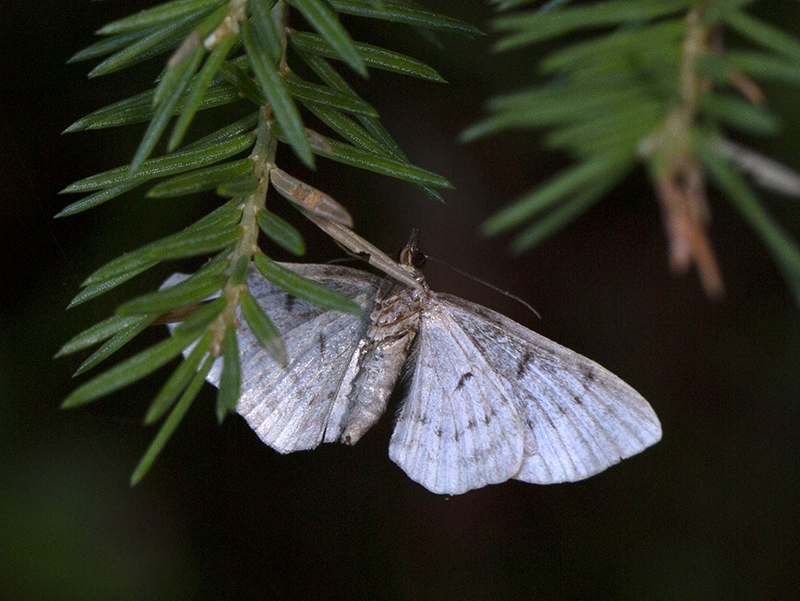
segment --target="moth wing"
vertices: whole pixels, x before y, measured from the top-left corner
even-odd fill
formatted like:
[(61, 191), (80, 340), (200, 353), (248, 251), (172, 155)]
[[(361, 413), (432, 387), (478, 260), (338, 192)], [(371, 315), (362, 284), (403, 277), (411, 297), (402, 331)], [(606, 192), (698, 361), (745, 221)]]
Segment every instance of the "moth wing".
[(659, 421), (651, 406), (637, 391), (597, 363), (534, 332), (498, 313), (474, 303), (448, 295), (439, 295), (450, 314), (503, 386), (506, 394), (514, 403), (525, 426), (525, 457), (515, 479), (540, 484), (581, 480), (597, 473), (641, 451), (660, 440), (662, 433)]
[(434, 301), (423, 311), (416, 350), (411, 362), (411, 381), (396, 422), (389, 449), (390, 457), (414, 480), (433, 492), (441, 494), (458, 494), (493, 483), (504, 482), (519, 472), (523, 457), (523, 427), (511, 398), (478, 349), (448, 312)]
[[(252, 267), (247, 279), (249, 289), (281, 334), (286, 348), (289, 364), (285, 367), (278, 364), (258, 342), (239, 312), (238, 319), (241, 325), (237, 331), (242, 373), (241, 396), (236, 409), (267, 445), (282, 453), (311, 449), (326, 441), (338, 440), (345, 425), (350, 393), (359, 346), (369, 326), (369, 317), (379, 284), (380, 278), (369, 273), (341, 266), (306, 264), (283, 264), (298, 274), (320, 283), (349, 297), (364, 309), (364, 314), (359, 316), (326, 309), (296, 298), (267, 280)], [(217, 362), (206, 378), (209, 382), (218, 387), (222, 366)]]

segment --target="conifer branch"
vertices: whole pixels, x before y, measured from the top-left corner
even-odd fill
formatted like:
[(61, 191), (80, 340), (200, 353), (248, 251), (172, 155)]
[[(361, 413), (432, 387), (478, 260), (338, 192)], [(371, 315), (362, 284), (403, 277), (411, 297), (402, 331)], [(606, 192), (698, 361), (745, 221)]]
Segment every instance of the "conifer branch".
[[(781, 193), (797, 196), (799, 176), (783, 165), (728, 139), (729, 132), (772, 137), (779, 131), (779, 119), (769, 110), (758, 80), (773, 80), (796, 86), (800, 83), (800, 40), (747, 14), (746, 10), (753, 1), (732, 0), (606, 1), (596, 2), (490, 0), (500, 10), (518, 10), (495, 17), (494, 27), (504, 35), (495, 45), (498, 50), (531, 46), (572, 32), (606, 30), (581, 41), (564, 44), (541, 62), (542, 71), (553, 76), (553, 82), (490, 100), (490, 117), (464, 131), (463, 138), (469, 140), (510, 129), (546, 129), (548, 145), (565, 150), (577, 163), (491, 217), (483, 226), (484, 234), (498, 234), (534, 221), (511, 241), (514, 251), (525, 251), (577, 218), (642, 162), (650, 174), (663, 217), (672, 271), (682, 272), (695, 265), (707, 295), (718, 299), (725, 287), (708, 233), (710, 214), (706, 200), (708, 180), (712, 181), (764, 240), (800, 305), (800, 249), (768, 214), (742, 174), (751, 175), (754, 181)], [(723, 37), (731, 30), (764, 50), (727, 48)]]
[[(183, 353), (185, 357), (152, 403), (145, 420), (149, 425), (167, 415), (152, 445), (133, 474), (132, 483), (138, 482), (146, 473), (199, 392), (204, 377), (216, 361), (222, 361), (217, 411), (220, 420), (236, 408), (241, 380), (236, 329), (243, 319), (274, 359), (284, 365), (288, 359), (280, 334), (248, 289), (246, 276), (252, 264), (269, 280), (299, 298), (337, 311), (360, 312), (360, 306), (339, 293), (298, 275), (270, 259), (262, 238), (300, 256), (306, 245), (296, 228), (266, 209), (270, 187), (299, 207), (302, 215), (321, 218), (346, 228), (354, 221), (338, 202), (279, 168), (276, 161), (278, 144), (288, 144), (300, 160), (312, 168), (317, 156), (410, 181), (434, 198), (441, 198), (435, 188), (451, 186), (445, 178), (409, 163), (381, 124), (376, 111), (353, 90), (327, 60), (341, 61), (362, 77), (372, 67), (433, 81), (444, 81), (432, 67), (391, 50), (355, 42), (339, 20), (340, 13), (474, 36), (480, 32), (469, 24), (419, 8), (403, 0), (329, 2), (325, 0), (172, 0), (109, 24), (98, 31), (105, 39), (74, 55), (70, 62), (103, 58), (90, 75), (94, 77), (125, 69), (168, 52), (165, 66), (155, 88), (100, 109), (75, 122), (67, 131), (108, 128), (145, 121), (149, 125), (130, 164), (82, 179), (62, 192), (90, 194), (64, 208), (56, 217), (66, 217), (102, 205), (153, 181), (148, 197), (175, 197), (212, 189), (221, 197), (217, 209), (183, 230), (114, 259), (88, 277), (70, 307), (96, 297), (167, 260), (214, 254), (197, 272), (175, 286), (145, 294), (121, 304), (117, 314), (75, 336), (58, 353), (62, 355), (101, 345), (78, 370), (83, 373), (107, 359), (150, 324), (180, 322), (170, 338), (126, 359), (77, 388), (63, 403), (64, 408), (84, 405), (147, 376)], [(236, 104), (251, 103), (251, 114), (187, 145), (196, 116), (202, 111)], [(304, 112), (318, 116), (332, 131), (327, 135), (305, 128)], [(304, 81), (291, 66), (303, 61), (320, 81)], [(289, 22), (300, 15), (313, 31), (297, 31)], [(154, 157), (161, 140), (166, 139), (166, 154)]]

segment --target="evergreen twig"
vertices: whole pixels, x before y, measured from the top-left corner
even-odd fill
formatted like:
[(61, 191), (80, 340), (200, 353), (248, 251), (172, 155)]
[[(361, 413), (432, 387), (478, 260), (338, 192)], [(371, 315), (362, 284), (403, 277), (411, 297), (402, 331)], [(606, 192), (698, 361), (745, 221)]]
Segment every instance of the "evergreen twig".
[[(199, 271), (174, 287), (148, 293), (120, 305), (117, 314), (75, 336), (59, 352), (59, 356), (102, 344), (79, 369), (79, 373), (97, 366), (150, 324), (181, 321), (173, 336), (125, 360), (78, 387), (63, 403), (64, 408), (86, 404), (144, 377), (184, 352), (186, 356), (152, 403), (144, 421), (150, 424), (169, 414), (132, 477), (133, 484), (142, 479), (196, 397), (205, 375), (218, 358), (222, 363), (217, 412), (220, 421), (235, 408), (240, 393), (240, 370), (236, 338), (237, 316), (241, 316), (275, 360), (284, 365), (288, 359), (278, 331), (249, 292), (246, 277), (251, 262), (268, 279), (297, 297), (334, 310), (360, 312), (360, 307), (341, 294), (295, 274), (268, 258), (258, 236), (301, 256), (306, 244), (293, 226), (265, 208), (270, 186), (312, 215), (318, 214), (350, 227), (353, 219), (335, 200), (277, 168), (276, 149), (285, 142), (306, 165), (313, 166), (315, 155), (409, 181), (437, 199), (436, 187), (450, 187), (446, 179), (411, 164), (383, 128), (375, 112), (325, 60), (340, 60), (363, 77), (371, 67), (433, 81), (444, 81), (433, 68), (417, 60), (383, 48), (355, 42), (339, 20), (338, 13), (387, 20), (422, 28), (471, 35), (480, 33), (469, 24), (419, 8), (403, 0), (341, 1), (307, 0), (172, 0), (109, 24), (97, 32), (105, 39), (74, 55), (70, 61), (104, 59), (89, 75), (95, 77), (130, 67), (170, 51), (156, 88), (100, 109), (75, 122), (67, 131), (107, 128), (145, 121), (150, 123), (130, 164), (83, 179), (64, 189), (65, 193), (91, 193), (63, 209), (56, 217), (69, 216), (100, 205), (153, 181), (148, 197), (176, 197), (214, 188), (222, 198), (216, 209), (184, 230), (123, 255), (90, 274), (70, 306), (90, 300), (166, 260), (216, 253)], [(183, 144), (199, 111), (250, 101), (253, 113), (189, 144)], [(303, 108), (317, 116), (347, 143), (304, 128)], [(291, 67), (304, 61), (321, 81), (304, 81)], [(313, 33), (288, 27), (295, 10), (312, 27)], [(167, 154), (152, 157), (162, 139), (166, 138)]]
[[(682, 272), (695, 265), (708, 296), (717, 298), (724, 292), (723, 279), (707, 231), (710, 215), (706, 201), (707, 175), (752, 225), (772, 253), (800, 305), (800, 249), (768, 215), (741, 172), (748, 174), (758, 183), (784, 194), (800, 195), (800, 177), (774, 161), (727, 139), (728, 131), (771, 137), (779, 131), (779, 119), (766, 107), (766, 99), (756, 80), (772, 80), (796, 86), (800, 83), (800, 41), (780, 29), (753, 18), (747, 11), (754, 0), (609, 0), (594, 2), (511, 0), (490, 0), (500, 11), (517, 10), (495, 17), (494, 28), (504, 35), (495, 45), (498, 50), (526, 47), (579, 31), (593, 32), (579, 41), (570, 40), (539, 63), (543, 73), (552, 76), (551, 82), (490, 100), (490, 116), (462, 134), (467, 141), (508, 129), (547, 129), (546, 141), (551, 147), (565, 150), (578, 163), (533, 190), (483, 223), (483, 232), (488, 235), (508, 231), (535, 220), (511, 241), (515, 252), (526, 251), (578, 217), (635, 168), (637, 162), (645, 163), (662, 211), (672, 271)], [(722, 42), (731, 30), (763, 49), (730, 49)]]

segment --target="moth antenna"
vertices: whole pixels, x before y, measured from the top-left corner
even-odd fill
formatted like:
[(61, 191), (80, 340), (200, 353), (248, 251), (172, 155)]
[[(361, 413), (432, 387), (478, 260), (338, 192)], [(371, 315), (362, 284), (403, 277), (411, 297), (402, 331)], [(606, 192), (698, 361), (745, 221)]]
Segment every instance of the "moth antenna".
[(427, 259), (440, 264), (450, 269), (463, 276), (473, 280), (483, 285), (520, 303), (534, 314), (537, 318), (542, 319), (541, 315), (539, 313), (535, 308), (520, 297), (508, 291), (502, 289), (487, 281), (477, 277), (438, 258), (426, 254), (426, 259)]

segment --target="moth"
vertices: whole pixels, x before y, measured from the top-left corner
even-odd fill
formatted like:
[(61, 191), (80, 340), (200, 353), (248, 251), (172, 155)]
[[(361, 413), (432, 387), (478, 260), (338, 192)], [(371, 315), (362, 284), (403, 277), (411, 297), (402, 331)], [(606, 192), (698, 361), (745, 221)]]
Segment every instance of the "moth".
[[(390, 396), (405, 369), (408, 381), (389, 446), (389, 456), (412, 479), (434, 493), (453, 495), (511, 479), (540, 484), (576, 481), (592, 476), (659, 441), (663, 432), (654, 410), (636, 390), (596, 363), (487, 308), (455, 296), (432, 292), (415, 263), (420, 254), (414, 236), (395, 265), (408, 275), (402, 281), (343, 266), (311, 264), (283, 264), (297, 273), (346, 295), (364, 308), (361, 317), (324, 309), (295, 298), (251, 269), (247, 281), (250, 290), (282, 334), (289, 360), (285, 368), (270, 358), (243, 321), (237, 333), (241, 354), (242, 394), (237, 410), (265, 443), (280, 453), (312, 449), (324, 442), (355, 444), (385, 412)], [(218, 361), (206, 379), (218, 386), (221, 369)], [(173, 286), (188, 276), (175, 273), (164, 285)]]

